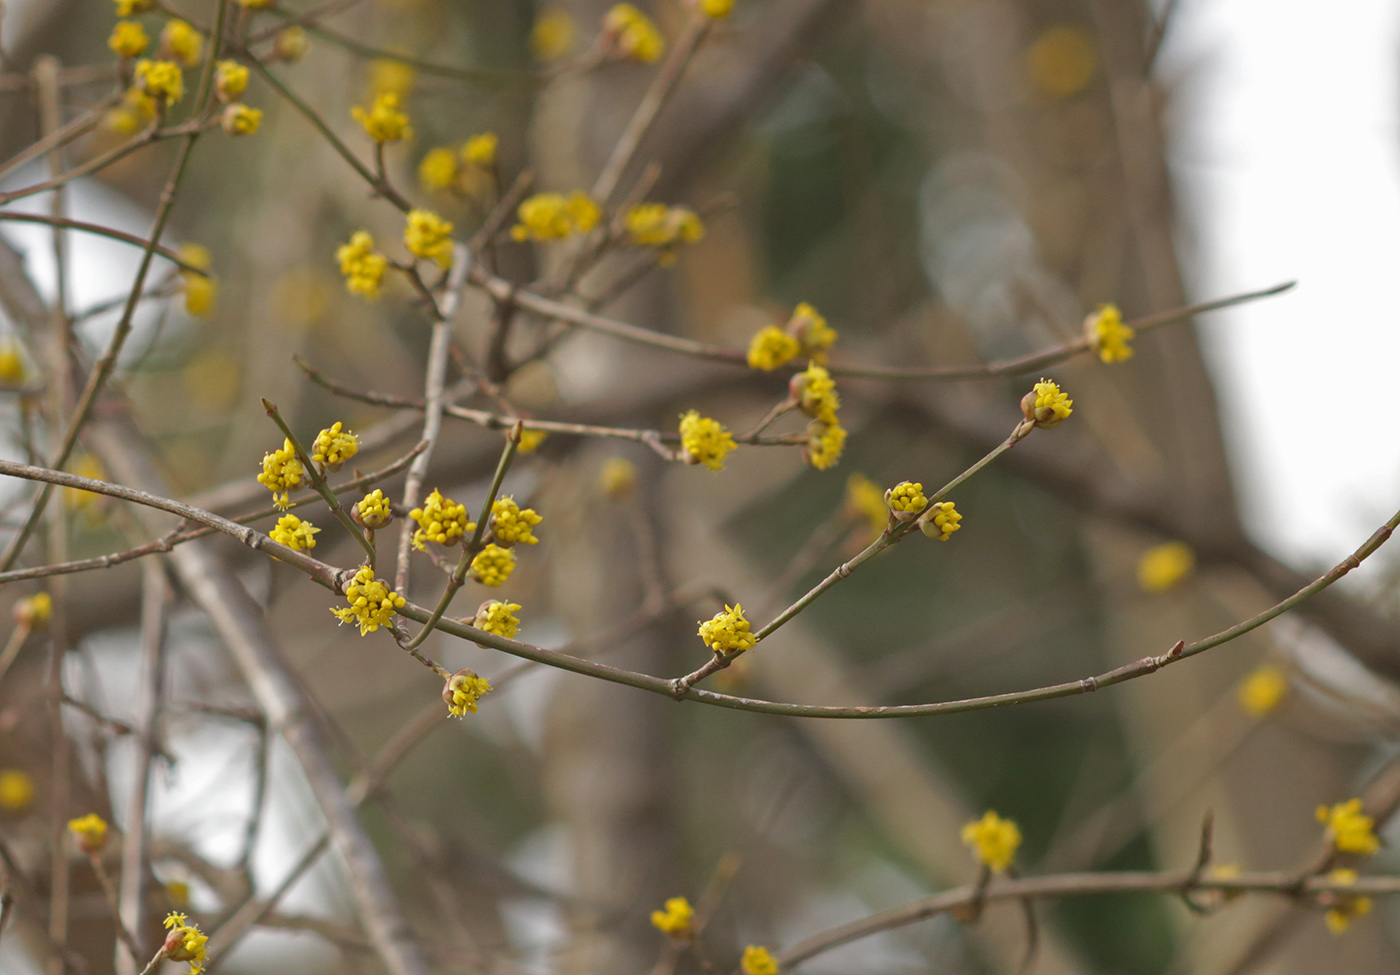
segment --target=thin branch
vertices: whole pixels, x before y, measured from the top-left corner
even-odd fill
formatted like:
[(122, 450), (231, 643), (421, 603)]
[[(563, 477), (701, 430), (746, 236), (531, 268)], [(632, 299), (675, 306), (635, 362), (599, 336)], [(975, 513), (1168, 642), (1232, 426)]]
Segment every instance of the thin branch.
[[(41, 214), (22, 213), (0, 210), (0, 220), (43, 224), (65, 229), (82, 231), (144, 248), (151, 247), (152, 241), (142, 237), (95, 224)], [(195, 274), (201, 277), (209, 277), (209, 270), (196, 267), (183, 261), (176, 252), (168, 248), (157, 245), (153, 249), (156, 254), (169, 260), (178, 266), (182, 272)]]

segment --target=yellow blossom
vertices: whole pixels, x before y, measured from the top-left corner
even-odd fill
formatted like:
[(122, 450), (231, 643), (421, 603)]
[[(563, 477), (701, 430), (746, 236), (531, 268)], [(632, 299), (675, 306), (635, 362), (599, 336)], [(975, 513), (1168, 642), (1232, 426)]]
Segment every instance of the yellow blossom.
[(453, 245), (450, 237), (454, 225), (430, 210), (414, 209), (407, 214), (404, 239), (406, 247), (417, 257), (430, 260), (445, 269), (451, 265)]
[(561, 240), (591, 230), (601, 218), (601, 207), (580, 191), (575, 191), (568, 197), (558, 193), (542, 193), (526, 198), (517, 209), (518, 223), (511, 229), (512, 238), (518, 241), (532, 240), (541, 241)]
[[(1324, 902), (1331, 905), (1325, 914), (1325, 922), (1329, 930), (1334, 934), (1342, 934), (1348, 929), (1352, 920), (1369, 914), (1373, 905), (1371, 899), (1363, 895), (1331, 893), (1324, 895)], [(1355, 884), (1358, 878), (1357, 871), (1341, 868), (1331, 871), (1326, 878), (1334, 884), (1349, 886)]]
[(135, 58), (144, 52), (151, 42), (144, 28), (138, 21), (124, 20), (116, 24), (108, 40), (108, 47), (121, 58)]
[(340, 470), (344, 463), (354, 457), (358, 451), (358, 436), (351, 432), (343, 430), (343, 422), (337, 421), (331, 427), (321, 430), (314, 441), (311, 452), (311, 460), (333, 472)]
[(826, 354), (838, 337), (837, 331), (829, 326), (826, 319), (810, 304), (804, 302), (795, 306), (786, 329), (797, 338), (802, 348), (802, 353), (818, 364), (825, 364)]
[(172, 911), (163, 922), (168, 931), (162, 950), (166, 958), (178, 962), (189, 962), (189, 975), (199, 975), (203, 970), (203, 963), (207, 953), (207, 945), (208, 937), (195, 925), (189, 924), (186, 914)]
[(1319, 806), (1316, 811), (1317, 820), (1326, 825), (1328, 837), (1338, 852), (1372, 855), (1380, 850), (1380, 842), (1374, 831), (1374, 818), (1362, 812), (1362, 802), (1358, 797), (1329, 807)]
[(365, 495), (355, 506), (352, 516), (362, 526), (372, 530), (377, 530), (386, 527), (392, 519), (392, 512), (389, 500), (384, 494), (382, 489), (377, 489)]
[(367, 231), (361, 230), (354, 233), (349, 241), (337, 249), (336, 256), (341, 272), (345, 276), (347, 290), (371, 300), (377, 300), (388, 265), (388, 259), (375, 251), (373, 238)]
[(1085, 318), (1084, 328), (1087, 340), (1105, 364), (1124, 361), (1132, 357), (1134, 351), (1129, 344), (1136, 334), (1135, 330), (1123, 323), (1119, 309), (1114, 304), (1105, 304)]
[(469, 712), (476, 713), (479, 699), (493, 689), (487, 680), (476, 675), (473, 671), (465, 669), (457, 672), (447, 680), (442, 693), (443, 698), (449, 707), (449, 712), (452, 716), (461, 717)]
[(700, 9), (707, 16), (713, 19), (721, 19), (727, 17), (732, 11), (734, 4), (734, 0), (700, 0)]
[(34, 778), (27, 772), (17, 769), (0, 769), (0, 809), (9, 812), (21, 812), (28, 808), (32, 802), (35, 792)]
[(68, 828), (77, 841), (80, 848), (86, 853), (95, 854), (101, 851), (107, 843), (108, 825), (101, 817), (94, 813), (90, 813), (85, 816), (70, 820), (68, 824)]
[(52, 596), (47, 592), (40, 592), (15, 602), (12, 612), (12, 616), (17, 625), (33, 630), (42, 629), (48, 622), (52, 615)]
[(870, 527), (872, 533), (877, 536), (883, 532), (888, 524), (889, 510), (885, 503), (883, 494), (878, 485), (860, 473), (854, 473), (848, 478), (846, 493), (846, 510), (851, 517), (864, 519)]
[(513, 550), (493, 544), (488, 544), (474, 558), (470, 566), (470, 573), (477, 582), (488, 587), (498, 587), (508, 580), (515, 567), (515, 558)]
[(777, 960), (765, 947), (749, 945), (744, 950), (741, 960), (741, 969), (745, 975), (779, 975), (779, 964)]
[(125, 18), (149, 11), (153, 5), (153, 0), (114, 0), (117, 16)]
[(214, 312), (219, 287), (211, 274), (207, 273), (213, 264), (208, 248), (196, 243), (188, 242), (180, 246), (177, 253), (183, 263), (206, 273), (200, 274), (182, 270), (185, 310), (193, 317), (206, 318)]
[(413, 537), (413, 546), (421, 551), (426, 549), (426, 543), (430, 541), (442, 545), (453, 545), (462, 537), (476, 528), (475, 522), (470, 522), (466, 507), (445, 497), (436, 489), (426, 498), (422, 507), (412, 509), (408, 514), (419, 526)]
[(519, 453), (528, 454), (535, 452), (548, 436), (548, 431), (534, 429), (522, 429), (518, 449)]
[(510, 639), (515, 637), (519, 629), (520, 620), (512, 614), (521, 609), (521, 605), (508, 601), (490, 600), (481, 604), (471, 624), (478, 629)]
[(572, 191), (566, 201), (569, 217), (576, 231), (581, 234), (589, 232), (598, 224), (602, 217), (602, 209), (600, 205), (586, 194), (581, 191)]
[(189, 902), (189, 884), (183, 880), (171, 879), (164, 882), (163, 889), (168, 901), (175, 907), (187, 906)]
[(400, 60), (392, 58), (378, 58), (370, 62), (370, 74), (369, 81), (370, 97), (376, 98), (384, 94), (392, 94), (401, 101), (407, 99), (412, 92), (416, 82), (417, 74), (416, 69)]
[(1255, 669), (1242, 680), (1238, 688), (1238, 699), (1243, 710), (1255, 717), (1263, 717), (1274, 711), (1289, 689), (1288, 677), (1279, 668), (1269, 665), (1264, 665)]
[(285, 511), (290, 505), (289, 493), (301, 488), (305, 471), (289, 439), (285, 438), (283, 447), (263, 455), (263, 471), (257, 477), (257, 481), (272, 491), (274, 504)]
[(345, 592), (349, 608), (331, 608), (331, 612), (343, 622), (357, 622), (362, 636), (364, 636), (391, 622), (397, 610), (402, 608), (406, 602), (405, 598), (391, 591), (387, 584), (375, 578), (373, 569), (367, 565), (359, 568)]
[(802, 412), (808, 416), (833, 424), (840, 406), (840, 399), (833, 379), (825, 368), (813, 362), (801, 373), (795, 374), (790, 381), (790, 394), (795, 397)]
[(273, 57), (292, 64), (303, 58), (309, 49), (310, 43), (309, 36), (306, 30), (299, 25), (293, 24), (277, 33), (273, 41)]
[(722, 424), (710, 418), (700, 416), (695, 410), (690, 410), (681, 416), (679, 428), (682, 444), (688, 463), (702, 463), (710, 469), (716, 471), (723, 470), (725, 457), (737, 446), (731, 434)]
[(732, 608), (726, 605), (723, 611), (717, 614), (709, 620), (700, 622), (698, 632), (705, 644), (717, 653), (728, 655), (740, 653), (751, 649), (757, 641), (750, 631), (750, 624), (744, 616), (741, 605), (736, 603)]
[(697, 243), (704, 235), (704, 224), (691, 209), (683, 207), (671, 207), (658, 203), (645, 203), (630, 207), (624, 218), (624, 224), (633, 243), (639, 246), (659, 248), (661, 252), (657, 261), (663, 266), (669, 266), (675, 263), (675, 251), (680, 245)]
[(124, 135), (133, 135), (146, 125), (158, 118), (158, 106), (155, 100), (135, 86), (131, 86), (124, 94), (121, 104), (111, 109), (104, 118), (104, 125), (108, 130)]
[(637, 482), (637, 471), (633, 462), (621, 457), (611, 457), (604, 462), (599, 473), (599, 485), (603, 493), (612, 500), (623, 500), (631, 496)]
[(469, 138), (464, 144), (461, 151), (461, 156), (464, 163), (486, 169), (494, 168), (499, 140), (497, 135), (491, 131), (475, 135)]
[(928, 537), (943, 541), (948, 540), (951, 534), (959, 530), (962, 515), (956, 511), (953, 501), (935, 503), (919, 521), (920, 530)]
[(241, 103), (233, 103), (226, 107), (221, 118), (221, 126), (228, 135), (250, 135), (256, 133), (261, 124), (263, 114), (261, 110)]
[(1040, 34), (1026, 52), (1026, 68), (1032, 82), (1043, 93), (1052, 98), (1064, 98), (1081, 91), (1093, 78), (1097, 64), (1097, 56), (1092, 35), (1082, 27), (1076, 25), (1060, 24), (1050, 27)]
[(1009, 819), (1002, 819), (993, 811), (988, 810), (981, 819), (967, 823), (961, 831), (962, 843), (973, 851), (978, 861), (994, 871), (1001, 872), (1006, 870), (1012, 863), (1022, 838), (1017, 824)]
[(246, 90), (249, 81), (250, 73), (248, 67), (231, 60), (218, 61), (215, 77), (216, 92), (220, 100), (226, 103), (236, 102)]
[(653, 911), (651, 915), (652, 925), (669, 936), (680, 939), (686, 939), (691, 936), (694, 909), (685, 897), (673, 897), (666, 900), (663, 910)]
[(351, 111), (352, 118), (359, 122), (369, 137), (377, 143), (386, 143), (403, 140), (412, 136), (412, 130), (408, 116), (399, 110), (400, 97), (392, 92), (385, 92), (378, 95), (369, 111), (357, 105)]
[(297, 551), (307, 550), (315, 547), (316, 543), (314, 536), (320, 529), (292, 514), (286, 514), (281, 517), (276, 525), (269, 533), (272, 540)]
[(171, 61), (142, 59), (137, 63), (134, 76), (136, 84), (139, 89), (158, 103), (168, 107), (182, 99), (185, 93), (183, 82), (183, 73), (178, 65)]
[(1033, 389), (1021, 400), (1021, 409), (1027, 420), (1044, 429), (1051, 429), (1057, 426), (1072, 413), (1072, 401), (1053, 381), (1042, 379), (1034, 385)]
[[(102, 501), (102, 495), (82, 489), (64, 488), (65, 505), (72, 510), (85, 510), (91, 516)], [(84, 453), (73, 463), (72, 473), (95, 480), (105, 479), (105, 469), (101, 463), (94, 455)]]
[(652, 64), (659, 59), (665, 48), (664, 40), (652, 21), (631, 3), (618, 3), (609, 10), (604, 19), (604, 32), (612, 40), (613, 48), (618, 57)]
[(21, 346), (18, 341), (12, 338), (0, 339), (0, 382), (15, 385), (21, 384), (26, 376), (25, 358)]
[(770, 325), (758, 331), (752, 338), (747, 353), (747, 362), (750, 368), (765, 371), (771, 371), (780, 367), (798, 355), (801, 349), (798, 340), (776, 326)]
[(842, 453), (847, 436), (847, 432), (832, 413), (829, 419), (814, 420), (808, 425), (806, 445), (804, 449), (804, 460), (817, 470), (825, 470), (837, 464)]
[(509, 545), (517, 543), (537, 544), (539, 540), (532, 532), (532, 528), (542, 522), (542, 517), (531, 508), (520, 509), (511, 496), (506, 496), (493, 501), (491, 529), (495, 540)]
[(541, 12), (533, 25), (530, 36), (530, 49), (535, 58), (540, 61), (553, 61), (565, 55), (573, 47), (575, 31), (573, 21), (567, 12), (557, 8), (550, 8)]
[(180, 19), (171, 19), (161, 33), (162, 52), (184, 67), (192, 67), (198, 65), (203, 59), (204, 37), (188, 23)]
[(889, 508), (896, 513), (907, 515), (915, 514), (923, 510), (928, 502), (922, 491), (922, 484), (918, 482), (903, 481), (896, 485), (885, 493), (885, 501)]
[(1194, 551), (1185, 542), (1175, 541), (1153, 547), (1143, 554), (1138, 563), (1137, 577), (1140, 588), (1145, 592), (1158, 593), (1172, 589), (1192, 573), (1195, 563)]
[(439, 147), (431, 150), (424, 156), (418, 167), (418, 177), (420, 185), (424, 190), (429, 192), (449, 190), (454, 186), (457, 176), (457, 153), (446, 147)]

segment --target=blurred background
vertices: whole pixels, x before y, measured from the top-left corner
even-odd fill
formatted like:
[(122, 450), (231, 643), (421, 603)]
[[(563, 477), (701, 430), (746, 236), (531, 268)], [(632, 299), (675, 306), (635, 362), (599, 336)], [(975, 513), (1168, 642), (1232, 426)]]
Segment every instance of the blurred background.
[[(660, 165), (651, 198), (704, 213), (707, 237), (605, 308), (618, 319), (735, 347), (806, 300), (841, 331), (833, 362), (946, 365), (1009, 358), (1075, 339), (1088, 312), (1112, 301), (1130, 318), (1297, 279), (1293, 292), (1145, 334), (1123, 365), (1080, 356), (1049, 371), (1076, 402), (1070, 423), (1035, 435), (955, 494), (964, 529), (943, 545), (914, 538), (864, 568), (716, 681), (729, 692), (802, 703), (917, 703), (1021, 689), (1098, 673), (1261, 612), (1355, 549), (1398, 503), (1386, 397), (1396, 338), (1383, 285), (1397, 256), (1395, 9), (1375, 0), (1306, 18), (1254, 0), (1155, 4), (1094, 0), (741, 0), (705, 43), (627, 176)], [(705, 940), (717, 968), (731, 970), (745, 944), (778, 946), (977, 876), (958, 828), (990, 807), (1022, 826), (1021, 872), (1183, 868), (1194, 858), (1204, 814), (1214, 813), (1214, 858), (1250, 869), (1298, 869), (1318, 856), (1316, 808), (1362, 794), (1384, 822), (1399, 802), (1400, 641), (1390, 552), (1291, 616), (1176, 668), (1087, 697), (987, 712), (890, 722), (803, 721), (706, 708), (536, 667), (435, 634), (424, 650), (498, 685), (474, 716), (446, 721), (436, 680), (391, 645), (332, 625), (325, 591), (228, 543), (215, 546), (261, 609), (343, 782), (389, 753), (393, 768), (359, 813), (435, 971), (595, 973), (651, 970), (663, 942), (647, 919), (666, 897), (724, 887)], [(521, 639), (668, 677), (706, 659), (694, 627), (727, 600), (766, 620), (872, 537), (848, 500), (848, 477), (942, 485), (1008, 434), (1032, 376), (953, 383), (842, 382), (848, 442), (839, 467), (814, 472), (794, 450), (739, 449), (721, 473), (667, 463), (637, 444), (553, 436), (513, 468), (505, 488), (545, 517), (503, 595), (524, 605)], [(200, 139), (166, 241), (207, 246), (219, 286), (212, 315), (188, 315), (178, 275), (141, 308), (117, 384), (171, 493), (228, 513), (266, 503), (252, 476), (280, 438), (259, 402), (270, 398), (305, 436), (339, 419), (363, 434), (402, 416), (313, 386), (292, 355), (355, 389), (419, 398), (429, 329), (406, 286), (369, 305), (346, 294), (332, 255), (356, 228), (393, 243), (402, 224), (297, 112), (255, 75), (247, 101), (267, 113), (256, 136)], [(394, 185), (472, 232), (482, 217), (476, 201), (420, 188), (416, 168), (430, 149), (494, 131), (504, 183), (529, 168), (540, 190), (590, 186), (656, 69), (614, 62), (535, 83), (590, 48), (608, 4), (367, 0), (342, 5), (300, 61), (271, 69), (365, 159), (370, 150), (349, 112), (383, 90), (403, 91), (416, 136), (386, 153)], [(277, 888), (324, 833), (326, 819), (298, 755), (269, 726), (236, 655), (176, 581), (170, 607), (149, 842), (153, 905), (187, 907), (209, 929)], [(1334, 936), (1318, 910), (1247, 896), (1200, 917), (1175, 898), (1141, 895), (1042, 904), (1038, 973), (1394, 972), (1400, 914), (1390, 901)], [(784, 393), (784, 380), (576, 332), (466, 405), (669, 432), (690, 407), (746, 430)], [(66, 817), (95, 810), (122, 828), (137, 768), (143, 569), (137, 562), (68, 578), (64, 692), (88, 706), (63, 712), (75, 760)], [(227, 972), (378, 971), (336, 855), (323, 855), (219, 966)], [(0, 682), (0, 768), (26, 775), (34, 794), (0, 793), (0, 833), (46, 901), (53, 726), (42, 703), (48, 644), (35, 633)], [(41, 53), (68, 65), (109, 65), (107, 0), (11, 0), (3, 6), (0, 155), (10, 159), (40, 132), (29, 73)], [(849, 945), (800, 966), (815, 973), (1015, 972), (1026, 948), (1020, 909), (1002, 906), (969, 926), (945, 916)], [(71, 233), (66, 302), (89, 356), (105, 344), (140, 251), (106, 239)], [(165, 143), (71, 185), (72, 217), (145, 235), (174, 155)], [(501, 434), (449, 419), (427, 483), (476, 510), (501, 450)], [(64, 499), (74, 558), (123, 550), (153, 537), (130, 513), (87, 495)], [(70, 945), (98, 972), (114, 965), (110, 914), (86, 861), (74, 859)], [(56, 296), (51, 232), (0, 218), (0, 234), (50, 304)], [(21, 909), (0, 943), (0, 972), (41, 971), (43, 917)], [(491, 305), (471, 290), (453, 325), (463, 374), (487, 360)], [(9, 287), (0, 325), (42, 383), (42, 329)], [(549, 248), (499, 247), (501, 273), (524, 283), (554, 266)], [(6, 455), (20, 459), (29, 401), (8, 391), (1, 402)], [(418, 423), (404, 421), (356, 463), (379, 467), (417, 441)], [(110, 91), (114, 71), (63, 89), (70, 117)], [(124, 139), (118, 117), (68, 149), (71, 164)], [(1273, 707), (1239, 693), (1261, 666), (1287, 687)], [(635, 488), (608, 494), (598, 475), (617, 456), (637, 466)], [(99, 428), (71, 470), (114, 474)], [(668, 0), (644, 6), (673, 41), (688, 14)], [(359, 549), (326, 530), (318, 557), (351, 567)], [(23, 520), (28, 488), (4, 484), (4, 525)], [(437, 586), (420, 556), (410, 597), (431, 604)], [(38, 161), (4, 174), (1, 190), (46, 179)], [(640, 627), (618, 629), (636, 610), (675, 604)], [(177, 9), (207, 23), (213, 4), (182, 0)], [(1394, 873), (1400, 862), (1386, 849), (1363, 869)], [(13, 582), (0, 595), (6, 606), (38, 588)], [(43, 195), (6, 209), (47, 213)], [(428, 62), (408, 72), (384, 51)]]

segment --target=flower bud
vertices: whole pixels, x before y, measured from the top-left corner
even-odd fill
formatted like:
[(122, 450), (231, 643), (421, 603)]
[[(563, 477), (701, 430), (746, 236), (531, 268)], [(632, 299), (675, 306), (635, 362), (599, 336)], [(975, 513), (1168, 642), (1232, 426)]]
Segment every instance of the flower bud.
[(309, 48), (309, 39), (306, 31), (300, 26), (292, 25), (278, 33), (274, 39), (272, 52), (274, 59), (279, 59), (291, 63), (298, 61), (306, 54)]
[(13, 606), (13, 617), (17, 625), (23, 626), (33, 630), (41, 629), (46, 625), (52, 614), (52, 599), (49, 593), (41, 592), (19, 601)]

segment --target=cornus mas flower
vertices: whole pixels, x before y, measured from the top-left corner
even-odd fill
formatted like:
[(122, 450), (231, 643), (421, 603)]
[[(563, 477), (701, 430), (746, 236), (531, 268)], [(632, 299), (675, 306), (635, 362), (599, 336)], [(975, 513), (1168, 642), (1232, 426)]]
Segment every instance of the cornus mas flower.
[(1289, 686), (1288, 677), (1278, 668), (1268, 664), (1255, 669), (1242, 680), (1238, 689), (1238, 698), (1241, 708), (1250, 715), (1256, 717), (1263, 717), (1274, 711), (1287, 693)]
[(171, 19), (161, 33), (162, 52), (184, 67), (194, 67), (203, 60), (204, 37), (188, 23), (179, 19)]
[(22, 383), (26, 375), (26, 368), (24, 355), (20, 343), (13, 339), (6, 339), (0, 342), (0, 382), (15, 384)]
[(431, 211), (415, 208), (407, 213), (404, 241), (409, 251), (418, 257), (430, 260), (445, 269), (452, 264), (452, 248), (451, 233), (454, 225)]
[(1316, 811), (1317, 820), (1326, 825), (1328, 836), (1337, 852), (1372, 855), (1380, 850), (1380, 842), (1374, 832), (1374, 818), (1362, 812), (1362, 802), (1358, 797), (1329, 807), (1319, 806)]
[(523, 454), (533, 453), (548, 436), (548, 431), (525, 429), (521, 431), (518, 451)]
[(819, 364), (826, 363), (826, 353), (839, 337), (837, 331), (829, 326), (826, 319), (811, 305), (805, 302), (795, 306), (786, 329), (798, 339), (803, 354)]
[(1144, 553), (1138, 563), (1137, 574), (1139, 586), (1145, 592), (1158, 593), (1167, 591), (1175, 587), (1192, 573), (1195, 563), (1194, 550), (1185, 543), (1177, 541), (1155, 546)]
[(846, 510), (850, 516), (865, 519), (874, 535), (882, 533), (887, 525), (889, 517), (889, 509), (886, 505), (883, 493), (875, 483), (861, 473), (854, 473), (848, 478), (846, 493)]
[(172, 911), (163, 922), (168, 931), (162, 950), (167, 958), (176, 962), (184, 961), (190, 964), (190, 975), (199, 975), (203, 970), (203, 962), (206, 956), (208, 937), (195, 925), (189, 924), (186, 914)]
[(183, 74), (179, 66), (171, 61), (143, 59), (137, 62), (135, 73), (135, 80), (137, 88), (160, 104), (168, 107), (182, 99), (185, 93), (183, 82)]
[(33, 777), (23, 770), (15, 769), (0, 770), (0, 810), (19, 812), (28, 808), (32, 801), (36, 790)]
[(698, 634), (709, 648), (718, 653), (729, 655), (746, 651), (754, 646), (756, 641), (750, 630), (750, 624), (744, 616), (741, 605), (737, 604), (733, 607), (725, 606), (724, 610), (710, 619), (699, 624)]
[(836, 413), (840, 406), (840, 400), (834, 381), (827, 370), (822, 366), (812, 363), (801, 373), (795, 374), (790, 382), (790, 393), (797, 401), (802, 412), (811, 417), (830, 423), (835, 421)]
[(355, 506), (352, 516), (363, 527), (373, 530), (383, 529), (392, 521), (392, 512), (389, 501), (381, 489), (376, 489), (363, 497)]
[(629, 3), (618, 3), (605, 14), (603, 29), (605, 37), (610, 39), (612, 49), (618, 57), (651, 64), (659, 59), (665, 48), (664, 40), (652, 21), (636, 7)]
[(681, 245), (695, 243), (704, 238), (704, 226), (698, 215), (686, 207), (671, 207), (658, 203), (643, 203), (630, 208), (624, 218), (625, 227), (633, 243), (640, 246), (657, 248), (663, 250), (657, 261), (663, 266), (669, 266), (675, 263), (675, 249)]
[(249, 81), (250, 73), (247, 67), (231, 60), (218, 61), (215, 77), (216, 93), (220, 100), (226, 103), (236, 102), (246, 90)]
[(1072, 413), (1072, 401), (1053, 381), (1042, 379), (1022, 398), (1021, 405), (1024, 416), (1038, 427), (1045, 429), (1051, 429), (1057, 426)]
[(329, 428), (323, 429), (318, 433), (313, 445), (311, 455), (313, 461), (331, 471), (338, 471), (344, 463), (355, 456), (358, 450), (358, 437), (350, 431), (343, 431), (343, 423), (338, 421)]
[(153, 5), (153, 0), (114, 0), (117, 16), (125, 18), (149, 11)]
[(634, 491), (637, 479), (637, 469), (631, 461), (620, 457), (612, 457), (605, 461), (599, 472), (599, 488), (611, 500), (618, 501), (627, 499)]
[(806, 445), (804, 449), (804, 460), (816, 470), (825, 470), (837, 464), (842, 453), (847, 436), (847, 432), (832, 413), (829, 420), (815, 420), (808, 424)]
[(1132, 357), (1134, 351), (1129, 344), (1136, 334), (1135, 330), (1123, 323), (1120, 310), (1114, 304), (1105, 304), (1085, 318), (1084, 328), (1087, 340), (1105, 364), (1124, 361)]
[(1011, 865), (1022, 838), (1019, 828), (1014, 821), (1000, 818), (995, 812), (988, 810), (981, 819), (967, 823), (962, 829), (961, 836), (963, 844), (973, 851), (978, 861), (994, 871), (1003, 872)]
[[(1342, 934), (1348, 929), (1352, 920), (1369, 914), (1373, 905), (1370, 898), (1360, 895), (1332, 893), (1323, 895), (1319, 902), (1331, 904), (1325, 914), (1324, 919), (1329, 930), (1334, 934)], [(1350, 886), (1358, 880), (1357, 871), (1343, 868), (1331, 871), (1327, 876), (1331, 883)]]
[(520, 604), (507, 601), (489, 600), (480, 605), (471, 624), (478, 629), (507, 638), (514, 638), (519, 629), (520, 621), (513, 614), (522, 608)]
[(429, 151), (420, 162), (418, 170), (418, 180), (423, 189), (430, 192), (449, 190), (455, 185), (457, 177), (457, 153), (449, 147), (438, 147)]
[(274, 37), (272, 52), (273, 57), (289, 63), (294, 63), (304, 57), (309, 49), (310, 42), (308, 33), (299, 25), (293, 24), (282, 30)]
[(316, 544), (314, 536), (320, 530), (308, 522), (303, 521), (293, 514), (288, 514), (281, 517), (276, 526), (268, 533), (273, 540), (294, 550), (300, 551), (314, 548)]
[(123, 20), (116, 24), (108, 40), (108, 47), (121, 58), (133, 58), (143, 53), (149, 45), (149, 38), (144, 28), (138, 21)]
[(515, 566), (515, 557), (511, 549), (488, 543), (474, 558), (470, 566), (470, 573), (474, 579), (483, 585), (490, 587), (500, 586), (509, 578)]
[(276, 506), (284, 510), (290, 506), (289, 492), (300, 489), (305, 472), (289, 439), (284, 438), (284, 446), (263, 456), (263, 471), (257, 477), (257, 481), (273, 492), (273, 501)]
[(331, 612), (343, 622), (357, 622), (362, 636), (375, 631), (382, 626), (389, 624), (398, 609), (402, 608), (407, 600), (395, 593), (383, 582), (374, 577), (373, 569), (365, 565), (359, 569), (346, 590), (346, 598), (349, 604), (348, 608), (331, 608)]
[(436, 489), (426, 498), (422, 507), (410, 510), (409, 515), (419, 526), (413, 537), (413, 546), (422, 552), (429, 541), (445, 546), (454, 544), (468, 532), (473, 531), (477, 525), (470, 521), (465, 506), (445, 497)]
[(402, 140), (411, 137), (412, 131), (409, 117), (399, 110), (400, 99), (398, 95), (392, 92), (381, 92), (368, 110), (360, 106), (353, 107), (351, 111), (352, 118), (358, 122), (370, 138), (377, 143), (383, 144)]
[(737, 447), (731, 434), (722, 424), (710, 418), (700, 416), (696, 411), (690, 410), (681, 416), (679, 430), (682, 440), (682, 447), (686, 454), (688, 463), (702, 463), (711, 470), (723, 470), (725, 456)]
[[(896, 485), (885, 493), (885, 501), (889, 508), (898, 515), (911, 516), (921, 511), (927, 504), (927, 500), (923, 493), (921, 483), (904, 481)], [(899, 520), (908, 520), (907, 517)]]
[(713, 19), (721, 19), (727, 17), (732, 11), (734, 4), (734, 0), (700, 0), (699, 5), (702, 12), (707, 16)]
[(693, 908), (685, 897), (673, 897), (666, 900), (663, 910), (653, 911), (650, 919), (653, 926), (669, 936), (682, 939), (689, 938), (692, 932)]
[(745, 975), (779, 975), (779, 965), (776, 959), (767, 948), (759, 946), (749, 945), (744, 950), (741, 960), (741, 969)]
[(52, 616), (52, 596), (46, 592), (41, 592), (20, 600), (13, 606), (12, 615), (16, 624), (34, 630), (44, 627)]
[(518, 543), (537, 544), (539, 540), (532, 532), (532, 528), (542, 522), (542, 517), (531, 508), (521, 509), (510, 495), (497, 499), (492, 506), (492, 518), (491, 529), (496, 540), (508, 545)]
[(449, 708), (449, 713), (455, 717), (463, 717), (467, 712), (476, 713), (479, 699), (493, 689), (487, 680), (478, 676), (470, 669), (463, 669), (452, 675), (446, 682), (442, 695)]
[(551, 61), (563, 56), (572, 48), (574, 40), (574, 25), (572, 19), (565, 11), (552, 7), (541, 12), (533, 25), (530, 37), (530, 49), (535, 58), (540, 61)]
[(388, 264), (387, 258), (375, 251), (373, 238), (367, 231), (361, 230), (354, 233), (349, 241), (337, 249), (336, 256), (342, 274), (345, 278), (347, 290), (371, 300), (377, 299)]
[[(216, 303), (218, 286), (213, 276), (208, 273), (198, 274), (182, 270), (181, 275), (183, 282), (185, 311), (192, 316), (202, 318), (212, 314)], [(182, 262), (207, 273), (213, 264), (209, 250), (200, 244), (188, 242), (179, 246), (178, 254)]]
[(96, 854), (105, 847), (108, 837), (108, 823), (95, 813), (90, 813), (85, 816), (69, 820), (68, 827), (82, 850), (89, 854)]
[(221, 126), (228, 135), (250, 135), (255, 133), (260, 127), (263, 115), (261, 110), (239, 103), (235, 103), (227, 106), (221, 117)]
[(951, 534), (959, 530), (962, 515), (956, 511), (953, 502), (947, 501), (933, 505), (919, 521), (919, 529), (928, 537), (943, 541), (948, 540)]
[(587, 233), (597, 225), (602, 215), (601, 207), (581, 191), (575, 191), (567, 197), (558, 193), (540, 193), (524, 200), (517, 209), (518, 222), (511, 230), (512, 239), (519, 241), (533, 240), (540, 241), (562, 240), (577, 234)]
[(776, 326), (770, 325), (761, 329), (753, 336), (747, 351), (747, 364), (754, 370), (771, 371), (780, 367), (798, 355), (801, 349), (797, 339)]
[(492, 168), (495, 164), (499, 138), (494, 132), (487, 132), (475, 135), (469, 138), (464, 144), (461, 151), (461, 158), (464, 163), (486, 169)]

